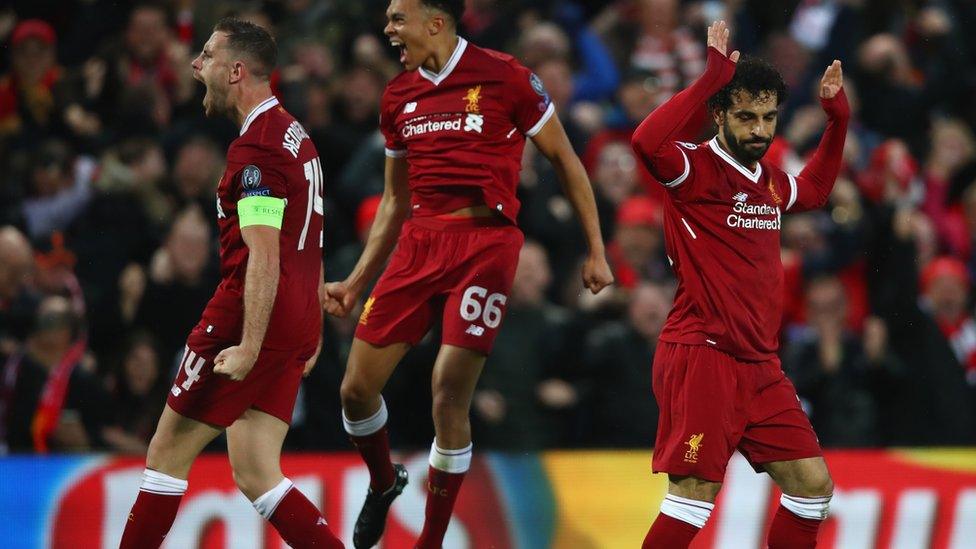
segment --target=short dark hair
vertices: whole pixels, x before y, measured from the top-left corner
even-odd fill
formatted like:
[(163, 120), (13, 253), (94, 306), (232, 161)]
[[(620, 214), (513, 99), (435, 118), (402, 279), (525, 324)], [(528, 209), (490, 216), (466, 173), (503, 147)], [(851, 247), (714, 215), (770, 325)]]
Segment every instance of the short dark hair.
[(726, 111), (732, 106), (734, 95), (742, 91), (746, 92), (756, 98), (764, 93), (775, 93), (778, 106), (786, 100), (787, 94), (786, 84), (778, 70), (770, 63), (760, 58), (752, 56), (743, 56), (737, 63), (733, 79), (726, 85), (708, 99), (708, 107), (710, 111), (719, 110)]
[(277, 57), (277, 47), (274, 39), (266, 29), (252, 23), (231, 17), (224, 17), (215, 26), (213, 31), (227, 34), (229, 47), (236, 52), (244, 54), (258, 63), (249, 69), (257, 76), (268, 80), (276, 65)]
[(451, 17), (456, 25), (460, 24), (463, 15), (465, 10), (465, 0), (421, 0), (421, 4), (427, 7), (437, 9), (446, 13)]

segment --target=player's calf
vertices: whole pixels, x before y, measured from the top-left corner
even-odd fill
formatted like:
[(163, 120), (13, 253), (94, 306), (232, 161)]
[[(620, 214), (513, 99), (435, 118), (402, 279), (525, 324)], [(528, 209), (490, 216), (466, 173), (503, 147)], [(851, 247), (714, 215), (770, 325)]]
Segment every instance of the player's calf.
[(722, 484), (688, 476), (669, 475), (669, 492), (662, 502), (659, 514), (649, 530), (642, 545), (643, 549), (658, 548), (673, 548), (680, 549), (688, 547), (700, 529), (704, 527), (714, 507), (714, 502)]
[(253, 500), (254, 508), (276, 528), (284, 541), (295, 549), (313, 548), (340, 549), (344, 547), (331, 531), (325, 519), (319, 511), (294, 485), (290, 479), (284, 478), (275, 487)]

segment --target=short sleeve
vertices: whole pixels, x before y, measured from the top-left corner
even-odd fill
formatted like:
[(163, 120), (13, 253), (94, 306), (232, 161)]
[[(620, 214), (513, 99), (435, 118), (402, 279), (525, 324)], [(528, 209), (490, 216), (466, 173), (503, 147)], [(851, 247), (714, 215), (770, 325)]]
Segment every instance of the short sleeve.
[(511, 81), (509, 85), (514, 103), (513, 108), (513, 123), (518, 130), (529, 138), (535, 136), (555, 113), (555, 108), (539, 77), (524, 67), (518, 66), (512, 72)]
[(286, 179), (283, 174), (280, 156), (273, 151), (254, 145), (237, 146), (228, 156), (234, 158), (242, 167), (233, 174), (233, 184), (231, 188), (231, 197), (234, 203), (251, 196), (287, 199), (288, 194)]
[(385, 141), (385, 153), (387, 157), (396, 158), (406, 157), (407, 152), (406, 146), (399, 137), (395, 124), (396, 116), (394, 107), (388, 99), (385, 93), (381, 102), (380, 121), (380, 129)]

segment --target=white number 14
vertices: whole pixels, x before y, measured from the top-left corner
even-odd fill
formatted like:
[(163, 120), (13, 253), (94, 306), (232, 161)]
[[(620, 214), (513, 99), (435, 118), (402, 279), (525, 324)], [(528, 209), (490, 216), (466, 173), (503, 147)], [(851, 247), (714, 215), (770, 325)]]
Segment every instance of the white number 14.
[[(300, 237), (298, 246), (298, 250), (304, 250), (306, 239), (313, 212), (319, 215), (324, 215), (324, 210), (322, 194), (323, 184), (323, 175), (320, 161), (318, 157), (304, 163), (304, 172), (309, 184), (308, 193), (308, 200), (305, 221)], [(319, 247), (321, 250), (323, 240), (322, 231), (320, 231), (319, 240)]]

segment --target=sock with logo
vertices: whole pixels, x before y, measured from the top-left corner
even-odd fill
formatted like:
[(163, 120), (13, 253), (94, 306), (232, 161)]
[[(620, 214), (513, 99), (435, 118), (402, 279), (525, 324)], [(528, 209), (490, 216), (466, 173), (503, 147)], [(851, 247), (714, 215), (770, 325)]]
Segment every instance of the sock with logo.
[(349, 420), (343, 411), (343, 426), (365, 462), (370, 473), (370, 489), (374, 492), (383, 492), (392, 487), (395, 481), (394, 467), (391, 460), (389, 440), (386, 425), (388, 413), (385, 401), (381, 399), (381, 407), (374, 415), (362, 420), (355, 421)]
[(188, 484), (186, 480), (178, 479), (157, 471), (145, 468), (141, 486), (136, 500), (130, 512), (120, 543), (120, 549), (141, 549), (147, 547), (158, 547), (163, 541), (175, 519), (181, 499), (187, 488)]
[(811, 498), (800, 497), (783, 494), (781, 498), (781, 504), (777, 510), (768, 534), (768, 549), (815, 549), (820, 526), (827, 514), (829, 508), (830, 496)]
[(430, 452), (427, 487), (428, 491), (427, 495), (424, 526), (416, 545), (416, 549), (440, 549), (450, 520), (458, 493), (466, 473), (470, 467), (473, 444), (468, 444), (465, 448), (455, 449), (443, 449), (438, 447), (435, 439)]
[(295, 549), (313, 548), (340, 549), (344, 546), (331, 531), (325, 519), (319, 511), (294, 485), (291, 480), (285, 478), (275, 487), (255, 500), (253, 504), (256, 510), (273, 525), (286, 543)]
[(709, 502), (690, 499), (668, 494), (662, 502), (660, 512), (648, 532), (642, 544), (642, 549), (686, 549), (700, 530), (705, 525), (715, 504)]

